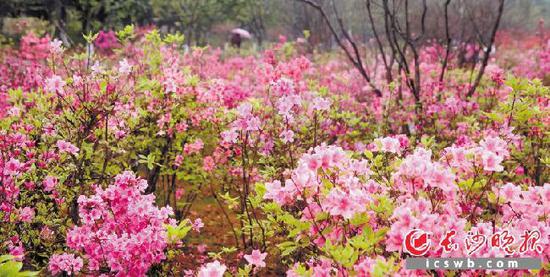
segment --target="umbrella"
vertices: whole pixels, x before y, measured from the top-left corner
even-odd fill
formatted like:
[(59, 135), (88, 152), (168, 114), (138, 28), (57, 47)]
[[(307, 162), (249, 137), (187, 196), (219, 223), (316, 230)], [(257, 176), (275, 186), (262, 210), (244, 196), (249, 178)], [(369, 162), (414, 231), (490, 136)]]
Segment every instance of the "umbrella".
[(236, 28), (231, 31), (232, 34), (237, 34), (243, 38), (250, 39), (252, 36), (249, 32), (243, 29), (239, 28)]

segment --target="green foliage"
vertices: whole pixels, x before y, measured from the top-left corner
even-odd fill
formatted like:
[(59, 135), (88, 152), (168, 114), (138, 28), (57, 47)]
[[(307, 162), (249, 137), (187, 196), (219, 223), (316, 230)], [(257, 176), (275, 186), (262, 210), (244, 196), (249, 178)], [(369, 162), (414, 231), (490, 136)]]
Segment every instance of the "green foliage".
[(89, 34), (84, 34), (83, 36), (85, 40), (88, 44), (92, 44), (94, 40), (98, 37), (98, 35), (100, 34), (96, 33), (95, 34), (90, 31), (90, 32), (87, 33)]
[(220, 251), (218, 252), (210, 252), (209, 251), (208, 256), (214, 259), (221, 259), (226, 255), (231, 254), (237, 251), (238, 249), (235, 247), (222, 247)]
[(192, 228), (192, 226), (188, 220), (182, 220), (175, 228), (174, 226), (167, 224), (165, 225), (167, 232), (167, 238), (169, 243), (175, 243), (185, 238), (188, 233)]
[(387, 228), (383, 228), (375, 231), (369, 226), (363, 228), (363, 234), (353, 237), (349, 242), (354, 248), (370, 254), (372, 253), (378, 243), (384, 238), (386, 233), (388, 230)]
[(359, 257), (359, 253), (354, 247), (349, 244), (344, 245), (332, 244), (329, 239), (323, 248), (323, 249), (329, 256), (331, 258), (336, 262), (341, 265), (349, 269), (351, 269)]
[(380, 259), (378, 259), (374, 267), (372, 274), (375, 277), (382, 277), (391, 275), (392, 272), (397, 272), (398, 268), (398, 265), (394, 262), (394, 258), (390, 258), (388, 261), (384, 261)]
[(21, 271), (23, 264), (22, 262), (15, 261), (13, 256), (9, 255), (4, 255), (0, 256), (0, 277), (16, 277), (35, 276), (39, 274), (39, 272), (23, 271)]
[(164, 42), (168, 44), (174, 44), (179, 45), (183, 44), (185, 36), (182, 34), (178, 32), (174, 34), (169, 34), (165, 37)]
[(550, 172), (547, 170), (550, 159), (550, 153), (549, 149), (550, 141), (549, 137), (550, 132), (546, 123), (548, 116), (548, 110), (540, 110), (538, 101), (550, 97), (550, 88), (542, 84), (540, 80), (535, 79), (531, 80), (509, 76), (506, 83), (512, 90), (507, 100), (500, 103), (490, 112), (485, 113), (490, 122), (495, 122), (509, 126), (514, 128), (514, 133), (524, 135), (523, 145), (521, 149), (517, 149), (513, 144), (510, 145), (512, 149), (511, 153), (512, 157), (522, 165), (527, 173), (538, 185), (542, 185), (543, 180), (548, 180)]
[(251, 276), (252, 268), (253, 267), (249, 265), (245, 265), (247, 266), (241, 267), (239, 268), (236, 276), (241, 277), (246, 277)]
[(124, 41), (128, 39), (131, 39), (135, 37), (135, 30), (134, 25), (126, 25), (124, 28), (116, 32), (117, 36), (120, 41)]

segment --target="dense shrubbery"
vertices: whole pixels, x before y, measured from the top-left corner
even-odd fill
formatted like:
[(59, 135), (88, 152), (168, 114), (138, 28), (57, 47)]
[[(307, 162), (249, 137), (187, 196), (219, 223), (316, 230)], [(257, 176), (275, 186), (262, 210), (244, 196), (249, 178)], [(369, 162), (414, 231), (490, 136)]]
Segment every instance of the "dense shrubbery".
[[(450, 229), (457, 231), (456, 240), (462, 244), (470, 231), (488, 234), (508, 230), (519, 239), (525, 230), (539, 230), (539, 243), (519, 253), (519, 245), (512, 245), (513, 253), (487, 247), (473, 254), (463, 245), (447, 253), (433, 247), (425, 256), (535, 256), (543, 258), (542, 276), (549, 271), (550, 191), (548, 164), (549, 91), (548, 86), (550, 44), (536, 45), (527, 49), (503, 48), (491, 62), (479, 89), (468, 99), (470, 72), (451, 63), (445, 82), (439, 83), (440, 49), (436, 46), (424, 48), (420, 55), (423, 74), (421, 107), (402, 83), (385, 84), (382, 66), (371, 68), (382, 91), (381, 97), (366, 87), (361, 76), (338, 55), (302, 57), (291, 42), (281, 42), (262, 52), (241, 56), (215, 49), (194, 48), (186, 52), (179, 50), (182, 37), (173, 34), (163, 38), (155, 31), (136, 32), (129, 28), (101, 39), (100, 54), (62, 48), (60, 41), (26, 36), (18, 49), (2, 48), (0, 71), (0, 161), (1, 239), (0, 252), (12, 255), (29, 269), (51, 274), (104, 274), (139, 276), (148, 274), (220, 276), (225, 272), (238, 275), (277, 274), (322, 276), (333, 275), (423, 275), (437, 272), (409, 271), (404, 268), (403, 238), (413, 228), (430, 231), (434, 239), (440, 241)], [(194, 205), (211, 196), (230, 228), (231, 241), (223, 242), (201, 236), (201, 227), (218, 223), (200, 220), (207, 215), (194, 213)]]

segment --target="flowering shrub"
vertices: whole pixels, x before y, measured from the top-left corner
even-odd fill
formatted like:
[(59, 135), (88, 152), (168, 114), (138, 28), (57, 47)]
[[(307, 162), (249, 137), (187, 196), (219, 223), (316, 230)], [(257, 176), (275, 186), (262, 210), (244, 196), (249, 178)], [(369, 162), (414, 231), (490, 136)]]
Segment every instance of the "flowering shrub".
[[(433, 161), (432, 151), (419, 147), (410, 153), (407, 147), (386, 147), (383, 142), (390, 142), (393, 138), (384, 138), (376, 141), (373, 146), (380, 153), (376, 155), (367, 150), (360, 158), (353, 158), (340, 147), (320, 145), (301, 157), (296, 168), (292, 171), (282, 185), (279, 179), (256, 188), (263, 198), (274, 202), (263, 204), (263, 210), (274, 215), (270, 220), (277, 231), (289, 239), (278, 244), (284, 256), (290, 256), (295, 262), (298, 252), (303, 263), (296, 263), (287, 274), (292, 275), (330, 273), (346, 274), (377, 271), (386, 274), (406, 274), (402, 267), (395, 267), (394, 263), (401, 264), (401, 254), (407, 232), (414, 229), (430, 230), (435, 241), (441, 241), (448, 230), (459, 232), (481, 230), (486, 233), (511, 229), (515, 226), (531, 226), (541, 232), (541, 245), (548, 243), (550, 229), (543, 217), (522, 214), (526, 210), (541, 211), (535, 214), (545, 214), (549, 207), (544, 202), (550, 188), (549, 184), (524, 191), (511, 183), (494, 184), (495, 173), (504, 171), (501, 162), (510, 155), (505, 141), (497, 137), (488, 137), (479, 143), (462, 147), (450, 146), (441, 151), (439, 161)], [(460, 245), (457, 251), (445, 255), (451, 257), (463, 257), (471, 254), (465, 245)], [(502, 218), (495, 222), (493, 213), (483, 212), (502, 205), (497, 216)], [(504, 255), (510, 254), (484, 250), (477, 253), (480, 257), (497, 254)], [(548, 256), (548, 247), (525, 254)], [(427, 255), (437, 257), (443, 254), (437, 249)], [(388, 261), (379, 255), (384, 254), (392, 258)], [(403, 157), (396, 153), (409, 152)], [(463, 241), (464, 237), (457, 237), (457, 241)], [(527, 197), (533, 201), (524, 202)]]
[(63, 253), (65, 254), (54, 254), (50, 259), (48, 268), (51, 273), (55, 275), (62, 272), (65, 272), (70, 275), (75, 274), (79, 272), (83, 266), (83, 260), (79, 257), (77, 257), (73, 254), (69, 254)]
[[(71, 228), (67, 233), (67, 246), (78, 252), (82, 252), (87, 262), (87, 267), (89, 272), (100, 271), (102, 267), (107, 267), (112, 272), (122, 276), (130, 275), (135, 276), (145, 274), (151, 266), (165, 259), (164, 251), (167, 245), (167, 236), (164, 224), (175, 224), (168, 217), (174, 213), (170, 207), (158, 209), (154, 204), (154, 194), (142, 195), (148, 185), (145, 180), (136, 178), (132, 172), (125, 172), (116, 176), (114, 184), (104, 189), (96, 188), (96, 193), (89, 197), (81, 195), (78, 199), (79, 209), (79, 215), (82, 225)], [(74, 272), (78, 272), (82, 266), (82, 260), (76, 260), (64, 254), (66, 256), (53, 256), (56, 258), (50, 261), (50, 269), (54, 274), (61, 270), (71, 273), (70, 268), (67, 264), (71, 265)]]
[[(549, 120), (548, 43), (502, 47), (490, 62), (478, 89), (468, 98), (470, 68), (462, 68), (452, 52), (444, 81), (438, 79), (444, 47), (434, 42), (419, 50), (419, 66), (423, 72), (421, 97), (416, 99), (403, 80), (386, 83), (384, 68), (376, 56), (370, 59), (373, 81), (381, 92), (372, 91), (339, 53), (301, 56), (295, 42), (284, 39), (251, 56), (212, 48), (192, 48), (181, 52), (182, 35), (162, 35), (156, 30), (128, 28), (86, 36), (86, 52), (64, 48), (59, 40), (31, 35), (23, 37), (20, 46), (0, 48), (0, 221), (0, 252), (10, 254), (11, 264), (53, 275), (95, 275), (142, 276), (146, 275), (203, 276), (246, 275), (337, 276), (442, 275), (444, 271), (405, 270), (404, 261), (413, 254), (402, 249), (409, 230), (428, 230), (433, 241), (443, 241), (452, 229), (458, 246), (447, 251), (433, 247), (420, 255), (428, 257), (540, 257), (544, 267), (539, 271), (515, 270), (503, 274), (545, 274), (549, 271), (550, 203), (548, 132)], [(502, 233), (521, 239), (526, 230), (538, 230), (536, 245), (515, 241), (507, 248), (471, 247), (472, 235)], [(467, 271), (464, 275), (489, 274), (494, 272)], [(469, 45), (462, 45), (470, 55), (478, 50)]]

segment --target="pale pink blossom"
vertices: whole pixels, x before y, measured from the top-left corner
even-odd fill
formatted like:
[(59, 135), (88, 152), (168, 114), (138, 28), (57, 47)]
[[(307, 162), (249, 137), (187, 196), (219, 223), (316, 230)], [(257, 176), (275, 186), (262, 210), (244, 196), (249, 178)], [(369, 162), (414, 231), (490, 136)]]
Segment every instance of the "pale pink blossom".
[(492, 152), (488, 151), (483, 151), (481, 155), (482, 163), (484, 170), (489, 171), (499, 172), (503, 171), (504, 167), (500, 164), (503, 160), (503, 156), (499, 156)]
[(43, 181), (42, 183), (44, 188), (44, 191), (49, 192), (53, 191), (56, 187), (58, 183), (58, 179), (52, 176), (47, 176)]
[(79, 257), (77, 257), (73, 254), (62, 253), (64, 254), (54, 254), (50, 259), (48, 266), (49, 271), (54, 275), (57, 275), (58, 273), (65, 272), (69, 275), (74, 275), (79, 272), (83, 266), (83, 260)]
[(49, 44), (50, 50), (51, 53), (55, 54), (59, 54), (63, 53), (62, 41), (56, 38), (57, 39), (52, 40)]
[(203, 169), (207, 172), (208, 172), (212, 171), (215, 167), (216, 165), (214, 159), (210, 156), (206, 156), (203, 160)]
[(216, 261), (209, 263), (202, 266), (199, 270), (198, 277), (223, 277), (224, 274), (227, 269), (227, 268), (223, 263), (222, 265), (219, 261)]
[(68, 142), (64, 140), (58, 140), (56, 144), (58, 148), (61, 152), (69, 153), (75, 155), (79, 152), (79, 151), (78, 147), (75, 146), (69, 142)]
[(195, 219), (192, 223), (192, 227), (194, 231), (199, 232), (200, 232), (200, 231), (204, 226), (204, 224), (201, 218), (199, 218)]
[(32, 221), (35, 215), (35, 212), (33, 208), (29, 207), (24, 207), (19, 210), (19, 219), (23, 222), (27, 222), (27, 223)]
[(280, 134), (281, 140), (284, 143), (292, 143), (294, 140), (294, 132), (291, 130), (285, 130)]
[(46, 79), (45, 84), (45, 90), (46, 92), (57, 93), (55, 92), (62, 94), (64, 93), (64, 87), (66, 83), (61, 77), (57, 75), (54, 75)]
[(262, 253), (261, 251), (254, 249), (251, 254), (247, 255), (244, 255), (245, 260), (249, 263), (248, 264), (258, 267), (265, 267), (266, 265), (266, 263), (264, 261), (267, 255), (267, 253)]

